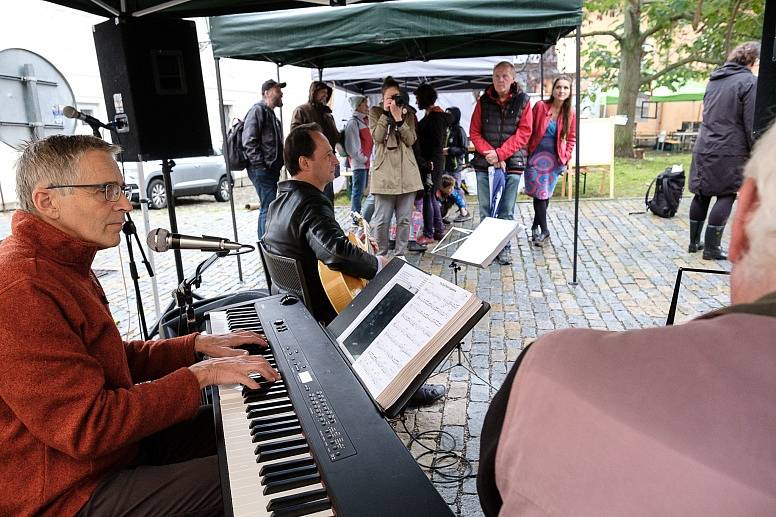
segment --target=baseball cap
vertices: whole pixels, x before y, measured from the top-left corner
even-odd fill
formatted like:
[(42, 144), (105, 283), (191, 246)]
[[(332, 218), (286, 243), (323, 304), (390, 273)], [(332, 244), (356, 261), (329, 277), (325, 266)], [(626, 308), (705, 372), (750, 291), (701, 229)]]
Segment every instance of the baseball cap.
[(262, 84), (261, 92), (262, 94), (276, 86), (282, 88), (286, 87), (286, 82), (283, 82), (279, 83), (273, 79), (269, 79)]

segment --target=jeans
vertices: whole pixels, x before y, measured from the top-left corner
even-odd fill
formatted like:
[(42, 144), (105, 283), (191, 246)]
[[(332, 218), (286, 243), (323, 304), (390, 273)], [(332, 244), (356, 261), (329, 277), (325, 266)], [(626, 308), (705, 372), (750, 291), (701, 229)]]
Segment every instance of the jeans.
[(366, 199), (363, 205), (363, 212), (362, 214), (366, 222), (370, 222), (374, 213), (375, 207), (375, 198), (373, 194), (369, 194)]
[(374, 237), (378, 244), (378, 255), (387, 255), (388, 251), (390, 222), (394, 213), (396, 218), (396, 232), (395, 255), (404, 255), (409, 239), (411, 214), (415, 199), (415, 192), (396, 195), (382, 194), (375, 194), (375, 211), (372, 220), (372, 226)]
[[(514, 220), (514, 211), (518, 189), (520, 182), (521, 174), (506, 174), (506, 183), (503, 191), (497, 216), (498, 219)], [(487, 171), (476, 171), (477, 185), (477, 191), (479, 206), (480, 221), (490, 216), (490, 193), (489, 180)]]
[(276, 197), (277, 193), (277, 185), (279, 178), (279, 174), (273, 173), (261, 167), (248, 167), (247, 172), (248, 176), (254, 186), (260, 201), (260, 209), (258, 221), (257, 234), (259, 241), (265, 233), (266, 218), (269, 205)]
[(361, 213), (362, 203), (362, 197), (367, 185), (368, 175), (368, 169), (354, 169), (352, 172), (352, 192), (351, 211)]
[[(506, 179), (499, 206), (497, 218), (508, 220), (514, 220), (514, 212), (521, 174), (506, 174)], [(476, 171), (478, 201), (479, 205), (480, 221), (490, 216), (490, 191), (488, 171)], [(512, 247), (508, 242), (504, 249), (508, 252)]]

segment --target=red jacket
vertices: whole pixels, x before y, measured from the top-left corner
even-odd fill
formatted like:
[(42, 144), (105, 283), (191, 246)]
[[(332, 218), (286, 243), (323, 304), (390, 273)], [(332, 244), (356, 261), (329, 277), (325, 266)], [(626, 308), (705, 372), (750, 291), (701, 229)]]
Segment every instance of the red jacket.
[[(533, 108), (533, 130), (528, 145), (528, 150), (529, 154), (533, 153), (545, 134), (550, 121), (550, 108), (551, 106), (549, 101), (538, 101)], [(563, 164), (567, 164), (571, 157), (576, 141), (576, 116), (573, 110), (569, 113), (569, 130), (565, 141), (561, 139), (561, 133), (564, 126), (562, 117), (558, 116), (556, 139), (556, 151), (559, 158)]]
[(33, 515), (67, 516), (78, 512), (104, 477), (126, 466), (136, 456), (138, 440), (194, 416), (200, 403), (200, 391), (195, 375), (186, 367), (194, 362), (194, 335), (169, 340), (123, 342), (102, 290), (90, 268), (97, 249), (93, 245), (72, 238), (28, 212), (18, 210), (12, 218), (12, 235), (0, 245), (0, 444), (0, 515), (26, 516)]
[[(532, 117), (530, 109), (530, 103), (527, 102), (521, 114), (519, 124), (516, 132), (502, 144), (502, 146), (495, 150), (500, 161), (505, 161), (521, 148), (525, 147), (531, 135), (532, 125)], [(470, 123), (470, 139), (474, 146), (477, 153), (483, 155), (490, 150), (494, 150), (493, 146), (483, 138), (481, 131), (481, 108), (482, 96), (477, 102)], [(499, 100), (494, 91), (491, 85), (482, 95), (489, 95), (501, 105), (505, 105), (511, 98), (513, 93), (511, 90), (509, 96), (503, 102)]]

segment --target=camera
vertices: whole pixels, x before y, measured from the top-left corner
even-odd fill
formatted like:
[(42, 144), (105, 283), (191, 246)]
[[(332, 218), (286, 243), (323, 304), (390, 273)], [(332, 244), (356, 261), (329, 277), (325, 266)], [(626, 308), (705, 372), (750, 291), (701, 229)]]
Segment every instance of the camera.
[(396, 106), (403, 107), (405, 104), (405, 100), (403, 96), (399, 93), (392, 96), (393, 101)]

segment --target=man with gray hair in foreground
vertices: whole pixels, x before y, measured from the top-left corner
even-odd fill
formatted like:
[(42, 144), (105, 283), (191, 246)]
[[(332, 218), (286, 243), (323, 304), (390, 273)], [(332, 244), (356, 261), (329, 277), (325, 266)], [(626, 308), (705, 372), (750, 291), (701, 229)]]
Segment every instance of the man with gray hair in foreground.
[[(56, 136), (26, 144), (17, 163), (17, 190), (20, 208), (12, 217), (12, 234), (0, 246), (0, 442), (0, 515), (72, 515), (215, 516), (223, 513), (212, 410), (201, 404), (201, 389), (212, 384), (241, 384), (257, 390), (258, 374), (270, 382), (280, 376), (264, 359), (233, 348), (248, 343), (267, 345), (265, 339), (251, 332), (208, 336), (197, 334), (159, 341), (123, 341), (108, 307), (108, 300), (90, 267), (97, 251), (118, 246), (125, 213), (132, 211), (127, 188), (113, 157), (120, 149), (92, 136)], [(196, 354), (213, 358), (195, 363)]]
[(745, 170), (733, 224), (729, 258), (733, 265), (731, 276), (731, 305), (681, 325), (619, 332), (567, 329), (543, 335), (522, 354), (491, 403), (482, 431), (478, 493), (486, 515), (685, 516), (776, 515), (776, 457), (773, 452), (776, 423), (776, 149), (776, 127), (772, 127), (757, 143)]

